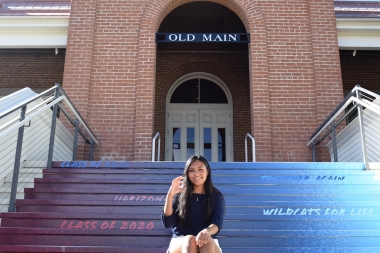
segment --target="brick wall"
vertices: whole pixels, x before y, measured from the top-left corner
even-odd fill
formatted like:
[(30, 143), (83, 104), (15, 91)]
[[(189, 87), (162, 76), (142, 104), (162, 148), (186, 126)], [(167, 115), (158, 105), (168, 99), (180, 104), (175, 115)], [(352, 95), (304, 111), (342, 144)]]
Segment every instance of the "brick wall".
[(55, 85), (55, 83), (62, 83), (65, 57), (65, 50), (59, 50), (59, 54), (55, 55), (55, 49), (33, 50), (25, 50), (3, 49), (0, 52), (0, 88), (16, 88), (20, 89), (25, 87), (36, 88), (49, 88)]
[[(332, 0), (292, 1), (211, 0), (232, 9), (240, 18), (251, 36), (248, 55), (249, 59), (248, 69), (250, 94), (250, 122), (246, 122), (256, 139), (258, 161), (307, 161), (311, 159), (311, 153), (305, 146), (310, 135), (343, 97), (334, 12)], [(160, 62), (163, 58), (156, 56), (155, 33), (164, 17), (177, 6), (193, 0), (142, 0), (119, 1), (115, 0), (91, 1), (78, 0), (72, 2), (65, 71), (64, 85), (73, 99), (84, 111), (90, 125), (98, 136), (101, 144), (97, 149), (96, 159), (149, 160), (155, 120), (159, 122), (159, 116), (154, 117), (155, 106), (161, 114), (154, 101), (160, 88)]]

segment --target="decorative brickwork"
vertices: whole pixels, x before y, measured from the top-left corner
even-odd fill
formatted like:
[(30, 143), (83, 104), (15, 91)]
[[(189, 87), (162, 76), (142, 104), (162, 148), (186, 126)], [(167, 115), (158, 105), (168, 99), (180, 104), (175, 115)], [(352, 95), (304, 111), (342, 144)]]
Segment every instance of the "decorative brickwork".
[[(310, 135), (339, 102), (343, 97), (334, 12), (333, 0), (295, 1), (270, 1), (216, 0), (211, 1), (225, 6), (235, 12), (242, 21), (251, 37), (248, 54), (248, 65), (245, 69), (249, 84), (240, 80), (238, 75), (223, 62), (232, 57), (227, 54), (220, 63), (213, 62), (207, 67), (204, 54), (195, 62), (190, 64), (191, 56), (186, 59), (173, 62), (170, 68), (175, 72), (169, 74), (168, 69), (162, 70), (165, 65), (165, 57), (156, 53), (155, 34), (165, 16), (177, 6), (194, 1), (188, 0), (142, 0), (119, 1), (115, 0), (95, 1), (73, 0), (72, 5), (64, 79), (64, 87), (87, 118), (90, 125), (99, 138), (101, 144), (97, 149), (95, 159), (149, 160), (151, 155), (151, 139), (154, 133), (162, 124), (162, 101), (166, 96), (165, 91), (174, 77), (194, 69), (205, 72), (205, 68), (222, 79), (230, 78), (231, 83), (225, 83), (241, 90), (231, 92), (237, 97), (240, 91), (250, 95), (250, 105), (245, 102), (234, 101), (234, 111), (244, 105), (244, 114), (248, 107), (250, 112), (243, 116), (244, 122), (236, 121), (240, 118), (234, 114), (235, 133), (246, 131), (246, 127), (251, 126), (250, 132), (255, 136), (257, 161), (311, 161), (311, 152), (305, 146)], [(241, 160), (240, 140), (235, 137), (235, 160)]]

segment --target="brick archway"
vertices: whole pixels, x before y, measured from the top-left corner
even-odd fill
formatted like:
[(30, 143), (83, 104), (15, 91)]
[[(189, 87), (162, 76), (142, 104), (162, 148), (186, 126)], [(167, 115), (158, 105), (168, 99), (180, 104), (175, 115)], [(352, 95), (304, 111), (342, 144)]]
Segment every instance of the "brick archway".
[[(272, 157), (271, 142), (270, 119), (268, 75), (268, 71), (266, 37), (266, 29), (263, 15), (257, 5), (243, 0), (212, 0), (211, 2), (217, 3), (223, 5), (236, 13), (246, 27), (247, 32), (251, 33), (251, 42), (249, 46), (249, 60), (251, 103), (251, 131), (254, 135), (256, 140), (257, 161), (271, 161)], [(186, 3), (195, 2), (195, 0), (152, 0), (147, 7), (140, 28), (138, 58), (138, 69), (136, 95), (137, 101), (136, 118), (134, 160), (148, 160), (150, 156), (154, 117), (155, 69), (156, 50), (155, 39), (155, 34), (165, 16), (175, 8)]]
[[(166, 113), (165, 109), (166, 103), (165, 99), (170, 88), (175, 81), (186, 74), (198, 72), (205, 72), (213, 75), (219, 78), (227, 85), (232, 97), (233, 105), (233, 117), (234, 121), (240, 123), (235, 126), (233, 130), (234, 132), (234, 150), (240, 151), (234, 153), (234, 161), (244, 161), (244, 153), (241, 151), (244, 150), (244, 137), (246, 133), (250, 131), (250, 117), (249, 105), (250, 101), (249, 96), (247, 93), (248, 88), (244, 90), (244, 84), (240, 83), (238, 79), (228, 70), (220, 65), (207, 61), (202, 62), (200, 61), (189, 62), (179, 65), (172, 69), (168, 69), (166, 74), (158, 80), (156, 84), (155, 105), (154, 132), (165, 133), (165, 118)], [(161, 135), (161, 142), (165, 144), (165, 135)], [(161, 155), (161, 159), (164, 159), (163, 149)], [(241, 124), (244, 122), (249, 122), (248, 124)]]

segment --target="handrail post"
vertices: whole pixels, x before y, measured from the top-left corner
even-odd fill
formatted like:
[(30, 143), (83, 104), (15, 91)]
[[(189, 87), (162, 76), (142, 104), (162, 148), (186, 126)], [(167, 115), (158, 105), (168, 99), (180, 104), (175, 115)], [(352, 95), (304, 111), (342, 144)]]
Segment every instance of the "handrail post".
[(336, 134), (335, 127), (336, 127), (334, 122), (335, 121), (331, 122), (331, 131), (333, 147), (334, 158), (334, 162), (338, 162), (337, 145), (336, 138)]
[(90, 151), (89, 160), (92, 161), (93, 159), (93, 153), (94, 145), (94, 141), (91, 137), (90, 144)]
[(77, 160), (76, 159), (77, 153), (77, 144), (78, 140), (79, 124), (79, 120), (80, 119), (76, 118), (75, 125), (74, 136), (73, 153), (73, 161)]
[[(53, 107), (52, 119), (50, 135), (49, 149), (48, 154), (47, 169), (51, 169), (52, 167), (52, 163), (54, 147), (54, 143), (56, 126), (56, 121), (58, 109), (58, 104), (55, 104)], [(59, 96), (59, 86), (57, 86), (57, 88), (55, 91), (54, 97), (56, 100)]]
[(154, 137), (153, 136), (152, 143), (152, 162), (156, 161), (155, 160), (155, 142), (158, 137), (158, 145), (157, 160), (158, 162), (160, 159), (160, 135), (158, 131)]
[(313, 162), (316, 162), (316, 148), (315, 141), (313, 141), (312, 144), (312, 158)]
[[(16, 150), (14, 167), (13, 174), (11, 190), (10, 201), (9, 203), (8, 212), (15, 212), (15, 200), (16, 198), (18, 181), (19, 173), (21, 158), (22, 147), (24, 132), (24, 126), (21, 126), (18, 130), (18, 136)], [(25, 119), (26, 109), (26, 105), (21, 108), (20, 122), (24, 120)]]
[[(364, 136), (363, 119), (363, 108), (361, 104), (358, 104), (358, 109), (359, 125), (361, 142), (362, 146), (363, 160), (366, 170), (370, 169), (369, 168), (367, 158), (367, 153), (365, 140)], [(358, 89), (356, 91), (357, 99), (361, 100), (361, 95)]]
[(245, 162), (248, 162), (248, 154), (247, 139), (247, 135), (245, 138)]
[(248, 162), (248, 158), (247, 141), (247, 137), (249, 137), (252, 141), (252, 162), (256, 162), (255, 149), (255, 140), (253, 136), (248, 133), (247, 134), (245, 138), (245, 154), (246, 162)]

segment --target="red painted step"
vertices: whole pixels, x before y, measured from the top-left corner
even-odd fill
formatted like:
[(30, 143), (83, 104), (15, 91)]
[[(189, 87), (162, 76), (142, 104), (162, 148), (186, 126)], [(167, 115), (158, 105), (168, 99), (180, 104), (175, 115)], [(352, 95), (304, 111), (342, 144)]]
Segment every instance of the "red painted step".
[(18, 252), (16, 253), (25, 252), (52, 252), (50, 253), (56, 252), (63, 253), (61, 252), (72, 253), (111, 253), (109, 252), (116, 253), (166, 253), (167, 248), (160, 248), (146, 247), (143, 249), (134, 247), (124, 246), (96, 246), (98, 247), (90, 246), (53, 246), (31, 245), (0, 245), (0, 252)]

